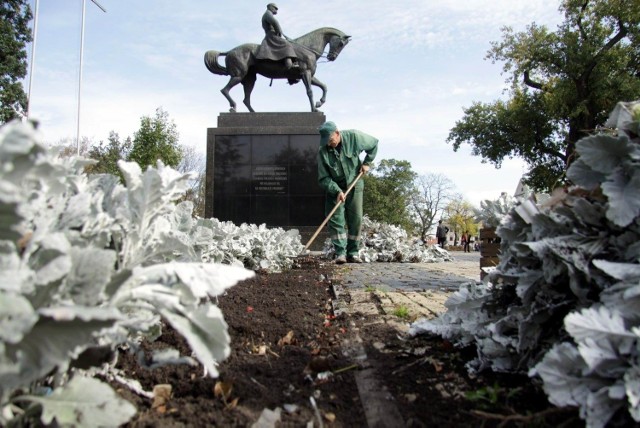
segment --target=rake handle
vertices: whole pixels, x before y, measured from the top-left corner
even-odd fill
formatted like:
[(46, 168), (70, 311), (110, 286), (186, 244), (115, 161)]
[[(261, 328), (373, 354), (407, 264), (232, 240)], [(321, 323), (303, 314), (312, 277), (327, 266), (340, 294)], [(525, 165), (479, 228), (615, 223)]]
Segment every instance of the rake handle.
[[(331, 211), (327, 216), (308, 242), (302, 251), (306, 251), (326, 224), (338, 208), (343, 201), (338, 201)], [(346, 197), (350, 192), (357, 182), (362, 176), (365, 173), (361, 171), (359, 174), (347, 189), (344, 194), (346, 200)]]

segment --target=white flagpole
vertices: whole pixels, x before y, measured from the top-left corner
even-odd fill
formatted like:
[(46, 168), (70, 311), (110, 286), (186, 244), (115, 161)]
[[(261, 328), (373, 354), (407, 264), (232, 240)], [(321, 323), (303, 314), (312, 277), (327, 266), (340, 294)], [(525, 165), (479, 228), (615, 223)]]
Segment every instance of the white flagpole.
[(29, 75), (29, 86), (27, 100), (27, 112), (26, 116), (28, 120), (30, 116), (31, 106), (31, 102), (32, 88), (34, 69), (35, 60), (36, 44), (37, 36), (38, 14), (39, 0), (35, 0), (34, 21), (34, 25), (32, 35), (31, 59)]
[[(76, 137), (77, 145), (77, 155), (81, 154), (80, 153), (80, 126), (81, 104), (82, 73), (83, 65), (84, 36), (85, 28), (85, 22), (86, 0), (82, 0), (82, 10), (81, 33), (80, 56), (79, 72), (78, 93), (78, 100), (77, 123), (77, 133)], [(90, 0), (104, 12), (106, 13), (106, 10), (95, 0)]]

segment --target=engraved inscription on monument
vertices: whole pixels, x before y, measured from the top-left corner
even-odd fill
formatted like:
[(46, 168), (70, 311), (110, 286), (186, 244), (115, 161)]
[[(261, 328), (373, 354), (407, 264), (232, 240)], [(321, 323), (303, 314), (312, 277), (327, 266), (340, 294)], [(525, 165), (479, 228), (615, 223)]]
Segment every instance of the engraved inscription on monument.
[(257, 195), (270, 194), (286, 194), (288, 190), (288, 174), (286, 166), (268, 165), (259, 165), (253, 167), (252, 176), (252, 183), (253, 193)]

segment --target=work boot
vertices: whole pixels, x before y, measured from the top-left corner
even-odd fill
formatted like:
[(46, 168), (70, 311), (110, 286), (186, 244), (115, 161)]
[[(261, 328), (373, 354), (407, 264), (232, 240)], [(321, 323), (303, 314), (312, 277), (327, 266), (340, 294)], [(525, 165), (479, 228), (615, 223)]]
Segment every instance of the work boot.
[(345, 256), (343, 255), (341, 255), (336, 257), (335, 262), (337, 264), (345, 264), (347, 261)]
[(347, 256), (347, 262), (350, 263), (363, 263), (363, 262), (357, 255)]

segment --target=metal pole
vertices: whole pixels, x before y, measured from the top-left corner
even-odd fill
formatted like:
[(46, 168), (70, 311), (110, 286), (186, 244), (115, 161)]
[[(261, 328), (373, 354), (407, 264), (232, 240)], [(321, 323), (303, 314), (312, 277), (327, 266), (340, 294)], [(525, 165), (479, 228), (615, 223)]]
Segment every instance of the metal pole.
[(31, 108), (31, 104), (32, 86), (34, 70), (35, 59), (36, 45), (37, 36), (38, 14), (39, 0), (35, 0), (34, 25), (32, 35), (32, 40), (31, 59), (29, 75), (29, 87), (27, 101), (27, 112), (26, 116), (29, 120)]
[(80, 53), (79, 73), (78, 90), (77, 123), (77, 132), (76, 136), (77, 148), (77, 154), (79, 157), (80, 151), (80, 126), (81, 104), (81, 95), (82, 79), (83, 59), (83, 55), (85, 22), (86, 0), (82, 0), (82, 9), (81, 30)]
[[(83, 65), (83, 56), (85, 25), (86, 0), (82, 0), (82, 10), (81, 31), (80, 54), (79, 74), (78, 91), (78, 100), (77, 123), (77, 134), (76, 138), (77, 144), (77, 154), (79, 157), (80, 151), (80, 126), (81, 104), (82, 73)], [(90, 0), (104, 12), (106, 13), (106, 10), (95, 0)]]

